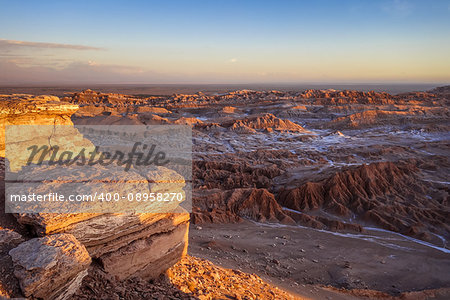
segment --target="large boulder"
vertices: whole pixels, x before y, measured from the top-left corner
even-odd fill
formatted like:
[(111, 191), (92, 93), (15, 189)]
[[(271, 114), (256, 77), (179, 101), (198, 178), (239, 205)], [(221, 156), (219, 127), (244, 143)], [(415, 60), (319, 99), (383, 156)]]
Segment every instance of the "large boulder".
[(35, 238), (21, 244), (9, 252), (14, 264), (14, 274), (19, 280), (22, 291), (26, 297), (30, 297), (48, 299), (66, 299), (72, 295), (79, 287), (84, 276), (87, 275), (87, 270), (91, 262), (91, 259), (86, 249), (73, 235), (67, 234), (58, 234), (39, 238)]
[(120, 279), (124, 279), (133, 276), (139, 277), (144, 279), (151, 278), (156, 278), (181, 259), (187, 252), (188, 240), (189, 214), (178, 214), (178, 216), (170, 219), (164, 218), (159, 223), (159, 229), (156, 225), (146, 231), (152, 230), (157, 233), (147, 235), (122, 246), (116, 251), (109, 252), (100, 256), (100, 260), (105, 270)]
[(18, 233), (10, 229), (0, 228), (0, 243), (1, 247), (9, 246), (10, 247), (15, 247), (24, 241), (23, 237)]

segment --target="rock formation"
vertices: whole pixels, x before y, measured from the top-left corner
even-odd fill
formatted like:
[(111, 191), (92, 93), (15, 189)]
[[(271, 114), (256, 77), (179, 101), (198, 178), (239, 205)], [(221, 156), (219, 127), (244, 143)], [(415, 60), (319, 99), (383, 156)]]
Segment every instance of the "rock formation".
[(404, 110), (400, 111), (396, 110), (395, 111), (377, 110), (368, 110), (337, 118), (324, 125), (329, 128), (352, 129), (365, 128), (376, 125), (397, 125), (408, 124), (410, 119), (415, 116), (417, 116), (414, 121), (414, 123), (428, 123), (435, 122), (434, 117), (442, 118), (443, 117), (449, 117), (450, 113), (448, 109), (438, 108), (432, 108), (423, 107), (419, 108), (410, 108), (406, 111)]
[(246, 118), (242, 120), (239, 120), (223, 123), (222, 126), (236, 130), (243, 127), (258, 130), (265, 130), (288, 131), (302, 133), (306, 133), (311, 134), (312, 132), (305, 129), (301, 126), (288, 120), (283, 120), (276, 117), (272, 114), (269, 113), (261, 116), (255, 116)]
[(6, 245), (11, 248), (15, 247), (24, 241), (23, 237), (18, 233), (12, 230), (8, 229), (1, 229), (0, 227), (0, 243), (2, 246), (6, 246)]
[(278, 222), (294, 224), (295, 222), (282, 210), (281, 206), (277, 203), (273, 194), (264, 189), (235, 189), (226, 191), (213, 190), (202, 197), (195, 198), (195, 206), (197, 210), (193, 215), (193, 222), (197, 224), (206, 223), (219, 223), (238, 222), (242, 218), (250, 219), (260, 222)]
[(40, 235), (50, 235), (62, 233), (70, 233), (75, 237), (85, 246), (91, 257), (99, 259), (107, 272), (122, 279), (132, 276), (139, 276), (143, 278), (155, 278), (185, 254), (188, 240), (187, 236), (189, 220), (189, 214), (181, 213), (114, 214), (78, 214), (66, 215), (44, 214), (35, 215), (21, 214), (18, 217), (19, 222), (33, 226)]
[(228, 189), (249, 187), (264, 188), (269, 188), (271, 185), (271, 179), (281, 174), (283, 172), (274, 164), (270, 164), (267, 166), (261, 166), (257, 168), (252, 166), (244, 160), (240, 160), (232, 156), (230, 162), (225, 159), (210, 161), (203, 160), (195, 161), (193, 166), (194, 186), (200, 188), (205, 188), (209, 189), (216, 188)]
[[(156, 278), (186, 254), (188, 237), (189, 214), (182, 210), (178, 209), (165, 213), (82, 213), (60, 214), (55, 213), (15, 214), (18, 223), (29, 227), (31, 235), (40, 237), (24, 242), (16, 232), (1, 231), (1, 239), (17, 247), (9, 252), (14, 262), (15, 276), (19, 279), (22, 292), (27, 297), (51, 299), (64, 299), (77, 290), (93, 257), (100, 263), (104, 271), (120, 280), (135, 276), (145, 279)], [(60, 182), (73, 180), (73, 174), (78, 174), (83, 180), (95, 182), (91, 187), (87, 181), (84, 191), (87, 193), (106, 184), (97, 182), (108, 174), (112, 176), (109, 180), (117, 179), (124, 184), (115, 185), (113, 190), (106, 190), (110, 192), (138, 193), (164, 192), (169, 183), (181, 191), (185, 184), (183, 177), (179, 180), (175, 178), (173, 172), (163, 167), (148, 168), (145, 174), (138, 174), (137, 170), (126, 173), (123, 169), (108, 173), (99, 166), (69, 171), (54, 167), (23, 169), (21, 178), (35, 181), (52, 174), (53, 181), (47, 180), (37, 187), (40, 192), (56, 190)], [(1, 118), (4, 125), (14, 124), (39, 125), (73, 125), (69, 117), (78, 109), (78, 105), (60, 102), (58, 98), (42, 96), (37, 97), (13, 95), (15, 96), (3, 96)], [(80, 133), (71, 126), (67, 126), (68, 133), (59, 136), (62, 140), (71, 142), (66, 147), (86, 146)], [(48, 140), (48, 131), (38, 135), (18, 135), (18, 143), (30, 143), (33, 138)], [(22, 186), (22, 192), (26, 193), (26, 186)], [(128, 179), (132, 183), (126, 184)]]
[(203, 124), (204, 123), (200, 120), (195, 118), (187, 118), (183, 117), (173, 122), (176, 124), (187, 125)]
[(26, 297), (30, 297), (50, 299), (68, 299), (72, 294), (76, 292), (84, 276), (87, 276), (87, 269), (91, 262), (91, 259), (84, 246), (71, 235), (67, 234), (57, 234), (40, 238), (35, 238), (20, 244), (20, 245), (9, 252), (14, 264), (14, 274), (19, 280), (22, 291)]
[(410, 235), (430, 241), (431, 236), (425, 232), (430, 231), (446, 236), (450, 236), (450, 228), (446, 224), (450, 214), (445, 204), (438, 199), (434, 200), (427, 197), (427, 185), (416, 176), (417, 169), (412, 163), (404, 163), (383, 162), (360, 166), (336, 173), (330, 177), (317, 182), (307, 182), (297, 188), (283, 191), (278, 197), (278, 201), (282, 206), (305, 213), (323, 210), (340, 217), (349, 218), (359, 218), (369, 223), (378, 225), (385, 229)]
[(30, 95), (0, 95), (0, 124), (1, 128), (0, 133), (0, 156), (4, 157), (5, 153), (5, 125), (73, 125), (70, 116), (78, 110), (78, 105), (68, 103), (59, 101), (59, 98), (54, 96), (37, 96), (37, 97)]
[[(3, 297), (10, 297), (13, 295), (21, 295), (20, 286), (18, 280), (14, 275), (14, 268), (12, 259), (10, 255), (8, 254), (10, 250), (16, 247), (25, 241), (24, 237), (20, 234), (10, 229), (5, 229), (0, 227), (0, 298), (3, 299)], [(3, 218), (5, 214), (0, 214), (0, 217)]]

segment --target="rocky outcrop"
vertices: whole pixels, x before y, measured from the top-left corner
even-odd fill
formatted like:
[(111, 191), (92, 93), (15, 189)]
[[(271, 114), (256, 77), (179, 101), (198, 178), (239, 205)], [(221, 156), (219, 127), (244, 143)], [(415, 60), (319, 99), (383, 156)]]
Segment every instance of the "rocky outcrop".
[(206, 223), (221, 223), (238, 222), (243, 218), (249, 219), (260, 222), (279, 222), (291, 224), (295, 223), (283, 210), (276, 200), (273, 194), (264, 189), (237, 189), (225, 191), (215, 190), (209, 191), (205, 195), (194, 198), (194, 203), (197, 210), (193, 213), (193, 222), (197, 224)]
[(70, 102), (82, 105), (87, 105), (94, 104), (98, 105), (117, 106), (122, 106), (135, 105), (145, 103), (142, 99), (131, 96), (126, 95), (109, 93), (105, 93), (94, 91), (88, 89), (81, 92), (75, 93), (68, 97), (65, 97), (64, 100)]
[(267, 166), (254, 167), (244, 160), (241, 160), (235, 157), (232, 157), (233, 161), (225, 161), (227, 159), (210, 161), (195, 161), (193, 165), (194, 186), (203, 189), (207, 188), (208, 189), (217, 188), (226, 189), (250, 187), (263, 188), (269, 188), (271, 185), (271, 180), (283, 172), (274, 163)]
[(222, 126), (229, 128), (233, 130), (238, 130), (241, 128), (248, 128), (256, 130), (266, 130), (273, 131), (271, 130), (282, 131), (286, 131), (302, 133), (312, 134), (312, 132), (293, 122), (288, 120), (283, 120), (276, 117), (272, 114), (268, 113), (260, 116), (256, 116), (245, 118), (245, 119), (228, 122), (223, 123)]
[(4, 247), (6, 246), (11, 248), (15, 247), (24, 241), (23, 237), (18, 233), (12, 230), (8, 229), (4, 229), (0, 228), (0, 246), (1, 244), (3, 248)]
[[(16, 247), (24, 241), (23, 236), (16, 232), (10, 229), (0, 228), (0, 299), (12, 297), (21, 295), (21, 292), (18, 280), (13, 274), (14, 268), (12, 260), (8, 253), (12, 249)], [(4, 217), (0, 214), (0, 218)]]
[(434, 232), (446, 236), (450, 236), (450, 229), (446, 223), (450, 215), (444, 201), (427, 197), (427, 185), (416, 176), (417, 169), (412, 163), (379, 162), (361, 166), (336, 173), (329, 177), (317, 182), (307, 182), (297, 188), (281, 192), (277, 201), (283, 206), (301, 212), (306, 215), (310, 212), (325, 211), (341, 218), (357, 218), (366, 222), (380, 226), (388, 230), (399, 232), (427, 240), (432, 237), (426, 232)]
[[(74, 208), (78, 211), (66, 214), (44, 213), (27, 214), (27, 213), (16, 214), (18, 222), (29, 226), (37, 235), (44, 236), (65, 233), (71, 234), (85, 246), (91, 257), (96, 258), (101, 262), (105, 271), (122, 279), (132, 276), (139, 276), (143, 278), (154, 278), (158, 276), (183, 256), (187, 248), (187, 237), (189, 218), (189, 214), (179, 209), (170, 214), (164, 212), (173, 211), (178, 206), (177, 202), (167, 203), (157, 202), (141, 202), (146, 207), (137, 207), (141, 204), (126, 201), (122, 203), (118, 202), (105, 202), (95, 203), (87, 202), (87, 209), (94, 209), (93, 213), (76, 213), (81, 209), (80, 205), (74, 207), (72, 203), (67, 203), (67, 212)], [(181, 192), (185, 184), (183, 179), (178, 175), (180, 181), (176, 181), (175, 173), (161, 167), (147, 170), (145, 177), (134, 172), (115, 171), (111, 169), (107, 171), (99, 167), (90, 167), (81, 172), (64, 170), (60, 172), (56, 169), (49, 168), (43, 171), (37, 170), (30, 171), (24, 178), (34, 178), (38, 176), (34, 171), (45, 177), (47, 172), (58, 180), (49, 181), (38, 187), (30, 187), (44, 194), (50, 191), (57, 191), (60, 183), (73, 179), (70, 174), (77, 173), (86, 181), (83, 185), (82, 193), (92, 195), (104, 191), (124, 195), (142, 193), (149, 194), (153, 192)], [(158, 208), (162, 213), (113, 213), (117, 211), (122, 212), (128, 207), (132, 210), (157, 212)], [(111, 211), (111, 213), (98, 213)]]
[(58, 97), (52, 96), (13, 95), (0, 95), (0, 156), (4, 157), (5, 153), (5, 125), (73, 125), (70, 116), (79, 108), (78, 105), (72, 104), (65, 102), (61, 102)]
[[(152, 279), (156, 278), (174, 264), (187, 253), (188, 239), (188, 226), (189, 214), (176, 214), (166, 218), (138, 233), (142, 237), (138, 239), (134, 236), (135, 239), (122, 246), (115, 251), (111, 251), (100, 256), (100, 260), (106, 272), (116, 276), (120, 279), (128, 278), (134, 276), (144, 279)], [(131, 240), (134, 234), (129, 234), (125, 239)], [(112, 243), (105, 243), (108, 248), (113, 247)], [(144, 231), (148, 235), (142, 235)], [(122, 239), (121, 243), (125, 243)]]
[(341, 91), (332, 89), (324, 90), (315, 90), (311, 89), (303, 92), (300, 95), (301, 98), (310, 99), (315, 99), (314, 102), (316, 104), (328, 105), (353, 104), (357, 103), (360, 104), (391, 104), (395, 102), (392, 95), (385, 92), (376, 92), (374, 91), (364, 92), (352, 90), (345, 90)]
[(48, 299), (68, 299), (72, 294), (76, 292), (87, 272), (88, 267), (91, 263), (91, 259), (84, 246), (71, 235), (67, 234), (58, 234), (41, 238), (35, 238), (21, 244), (9, 252), (14, 264), (14, 274), (19, 280), (22, 291), (26, 297), (30, 297)]
[(187, 236), (189, 220), (189, 213), (178, 213), (116, 214), (74, 214), (70, 215), (56, 214), (23, 214), (18, 216), (19, 222), (30, 225), (37, 229), (41, 235), (49, 235), (61, 233), (69, 233), (76, 237), (86, 248), (91, 257), (99, 259), (107, 272), (121, 278), (126, 278), (132, 276), (141, 276), (145, 278), (155, 278), (182, 257), (186, 252), (188, 241)]
[[(77, 289), (92, 258), (99, 262), (104, 272), (121, 280), (135, 276), (145, 279), (157, 277), (186, 254), (188, 238), (189, 213), (179, 208), (175, 210), (176, 204), (172, 209), (164, 209), (164, 213), (123, 213), (98, 211), (86, 213), (25, 213), (15, 214), (18, 223), (27, 227), (31, 235), (41, 237), (25, 242), (13, 233), (1, 232), (1, 238), (13, 245), (24, 242), (10, 252), (23, 294), (28, 297), (51, 299), (62, 299), (67, 297)], [(121, 168), (107, 170), (102, 166), (95, 166), (84, 168), (73, 165), (64, 170), (57, 166), (23, 167), (23, 161), (16, 157), (12, 160), (24, 168), (10, 169), (23, 180), (33, 182), (37, 193), (55, 192), (60, 184), (83, 179), (83, 192), (87, 194), (99, 188), (112, 193), (117, 192), (126, 195), (130, 192), (137, 193), (163, 192), (176, 187), (176, 191), (181, 191), (185, 185), (184, 178), (172, 171), (163, 167), (148, 168), (144, 171), (134, 170), (126, 172)], [(78, 105), (61, 102), (56, 98), (23, 96), (5, 96), (0, 103), (3, 107), (1, 116), (3, 124), (52, 125), (67, 125), (65, 131), (58, 134), (46, 132), (27, 134), (17, 132), (17, 137), (12, 144), (37, 143), (42, 139), (47, 143), (50, 135), (52, 139), (61, 138), (63, 145), (73, 150), (77, 147), (92, 147), (90, 141), (85, 139), (73, 126), (70, 116), (78, 109)], [(17, 188), (25, 194), (32, 191), (27, 189), (32, 187), (18, 184)], [(159, 209), (146, 211), (157, 212)]]

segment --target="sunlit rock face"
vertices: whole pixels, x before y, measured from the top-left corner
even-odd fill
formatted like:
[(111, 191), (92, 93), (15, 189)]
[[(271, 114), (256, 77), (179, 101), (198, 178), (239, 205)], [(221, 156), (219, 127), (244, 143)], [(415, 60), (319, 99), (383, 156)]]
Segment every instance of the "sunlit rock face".
[[(71, 119), (71, 115), (76, 112), (79, 106), (65, 102), (61, 102), (58, 97), (52, 96), (12, 95), (0, 95), (0, 124), (2, 128), (0, 132), (0, 156), (5, 157), (6, 155), (9, 162), (9, 167), (12, 172), (18, 171), (27, 164), (31, 152), (25, 152), (22, 150), (34, 145), (51, 147), (57, 144), (61, 152), (67, 150), (75, 152), (80, 149), (84, 148), (88, 151), (92, 151), (94, 147), (91, 142), (84, 138), (73, 125)], [(48, 160), (52, 154), (50, 153), (41, 159)], [(39, 154), (35, 160), (41, 157)], [(21, 125), (19, 126), (9, 126), (11, 125)], [(6, 138), (8, 143), (6, 148)]]
[[(147, 279), (157, 277), (187, 254), (189, 214), (179, 209), (163, 213), (101, 213), (74, 213), (70, 214), (56, 213), (19, 213), (14, 215), (19, 224), (25, 224), (35, 238), (20, 244), (10, 253), (16, 267), (16, 277), (20, 280), (22, 292), (25, 296), (43, 298), (49, 296), (62, 299), (68, 296), (67, 291), (76, 290), (86, 272), (92, 258), (98, 259), (104, 271), (120, 279), (136, 276)], [(79, 109), (78, 105), (60, 101), (57, 97), (49, 96), (14, 95), (0, 95), (0, 123), (2, 127), (0, 135), (0, 155), (5, 157), (5, 126), (10, 125), (51, 125), (22, 132), (18, 128), (13, 142), (8, 141), (8, 146), (12, 146), (10, 159), (13, 163), (8, 162), (7, 168), (12, 172), (21, 171), (24, 179), (41, 178), (48, 173), (55, 180), (40, 184), (39, 190), (50, 192), (53, 186), (58, 187), (58, 181), (70, 180), (69, 174), (57, 167), (44, 169), (24, 167), (27, 157), (18, 151), (14, 151), (14, 145), (22, 149), (24, 144), (44, 144), (49, 141), (76, 152), (80, 148), (93, 149), (93, 145), (72, 125), (71, 116)], [(173, 171), (162, 167), (149, 168), (145, 174), (137, 171), (127, 173), (123, 169), (117, 168), (113, 179), (110, 171), (101, 166), (92, 166), (92, 168), (84, 169), (85, 173), (76, 173), (79, 179), (89, 181), (100, 180), (106, 181), (121, 178), (120, 184), (114, 186), (113, 193), (140, 193), (161, 192), (167, 189), (166, 181), (176, 175)], [(177, 191), (181, 191), (185, 184), (182, 177), (171, 185), (177, 185)], [(126, 184), (122, 181), (130, 177), (135, 184)], [(25, 258), (27, 250), (36, 254)], [(39, 270), (32, 277), (31, 270)], [(54, 127), (61, 131), (56, 132), (52, 131)], [(90, 186), (86, 186), (85, 190), (91, 191)], [(100, 186), (93, 184), (92, 188)]]
[(188, 243), (188, 236), (189, 214), (180, 212), (178, 213), (117, 214), (34, 214), (18, 215), (19, 222), (33, 226), (36, 230), (40, 230), (40, 235), (52, 235), (62, 233), (70, 233), (85, 246), (91, 257), (99, 259), (102, 263), (104, 270), (109, 273), (123, 279), (133, 276), (138, 276), (142, 278), (156, 278), (186, 254)]
[[(14, 95), (0, 95), (0, 125), (2, 129), (0, 132), (0, 156), (5, 157), (5, 126), (10, 125), (74, 125), (69, 117), (79, 109), (78, 105), (60, 101), (58, 97), (54, 96), (48, 96), (44, 95), (40, 96), (24, 95), (12, 94)], [(23, 136), (23, 140), (34, 140), (40, 136)]]

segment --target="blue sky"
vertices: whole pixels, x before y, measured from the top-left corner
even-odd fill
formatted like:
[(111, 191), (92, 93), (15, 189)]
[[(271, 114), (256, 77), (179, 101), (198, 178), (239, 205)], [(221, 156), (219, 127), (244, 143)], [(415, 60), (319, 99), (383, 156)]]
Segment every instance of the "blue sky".
[(329, 82), (344, 83), (373, 82), (450, 82), (450, 1), (381, 0), (377, 1), (133, 1), (0, 1), (0, 83), (17, 82), (59, 81), (64, 82), (164, 83)]

